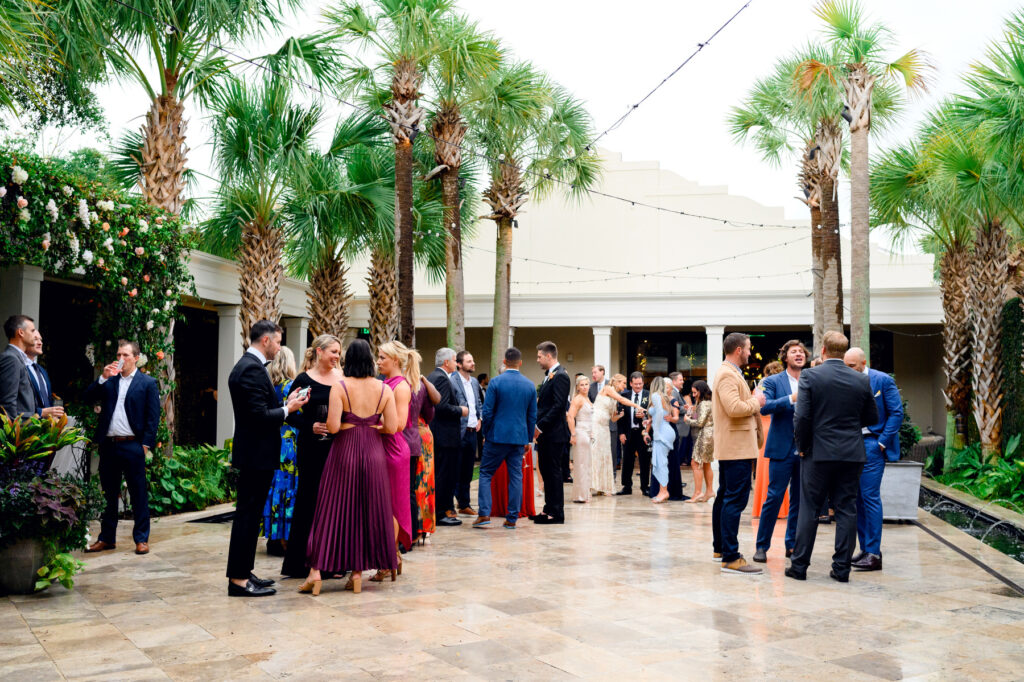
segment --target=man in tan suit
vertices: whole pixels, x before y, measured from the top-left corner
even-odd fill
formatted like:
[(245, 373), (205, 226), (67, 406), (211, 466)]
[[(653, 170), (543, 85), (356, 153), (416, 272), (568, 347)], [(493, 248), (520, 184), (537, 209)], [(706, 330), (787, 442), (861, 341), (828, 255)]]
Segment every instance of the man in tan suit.
[(738, 536), (741, 515), (748, 502), (751, 485), (752, 465), (758, 454), (759, 444), (763, 439), (760, 410), (767, 400), (760, 389), (752, 393), (740, 369), (747, 364), (751, 351), (751, 343), (748, 335), (734, 331), (725, 337), (723, 345), (725, 360), (715, 376), (712, 397), (714, 452), (719, 464), (720, 483), (713, 510), (713, 531), (715, 535), (715, 557), (722, 560), (722, 572), (742, 574), (758, 574), (763, 570), (748, 564), (739, 551)]

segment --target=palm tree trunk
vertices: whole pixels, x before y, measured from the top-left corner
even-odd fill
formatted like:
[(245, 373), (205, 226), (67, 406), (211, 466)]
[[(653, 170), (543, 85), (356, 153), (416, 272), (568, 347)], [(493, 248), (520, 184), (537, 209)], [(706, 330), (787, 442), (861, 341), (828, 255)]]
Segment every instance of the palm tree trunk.
[(140, 167), (139, 185), (143, 197), (146, 202), (176, 215), (180, 214), (184, 201), (186, 155), (189, 150), (185, 145), (187, 124), (183, 116), (183, 104), (172, 94), (165, 94), (154, 99), (141, 130), (144, 142), (141, 151), (141, 158), (136, 159)]
[(239, 315), (242, 328), (243, 349), (248, 347), (250, 329), (256, 322), (265, 319), (277, 323), (280, 317), (280, 302), (279, 297), (280, 283), (283, 272), (281, 256), (284, 243), (282, 231), (275, 226), (267, 226), (250, 222), (243, 228), (242, 243), (239, 253), (239, 287), (241, 302)]
[(813, 316), (813, 351), (815, 355), (819, 354), (822, 346), (822, 337), (824, 333), (824, 262), (822, 256), (823, 239), (821, 211), (820, 206), (811, 206), (810, 210), (811, 216), (812, 283), (813, 303), (814, 307)]
[(496, 375), (503, 360), (508, 345), (510, 321), (510, 291), (512, 256), (512, 218), (504, 216), (495, 221), (497, 226), (497, 233), (495, 263), (494, 313), (492, 331), (491, 374)]
[(395, 150), (395, 256), (399, 319), (399, 339), (409, 347), (415, 347), (414, 301), (413, 220), (412, 206), (413, 200), (412, 167), (413, 169), (412, 145), (410, 141), (396, 143)]
[(1001, 444), (1001, 423), (1003, 392), (1000, 356), (1002, 308), (1006, 298), (1006, 285), (1008, 235), (1000, 223), (996, 222), (976, 232), (974, 251), (974, 261), (968, 272), (970, 295), (967, 300), (977, 302), (972, 315), (972, 363), (973, 413), (979, 432), (983, 455), (990, 460), (998, 457)]
[(963, 244), (956, 243), (945, 250), (940, 261), (940, 284), (944, 319), (943, 332), (943, 366), (946, 379), (944, 394), (947, 410), (953, 414), (956, 434), (947, 434), (947, 441), (960, 440), (962, 448), (964, 438), (963, 427), (970, 409), (971, 369), (971, 336), (970, 311), (967, 304), (971, 295), (968, 283), (968, 273), (971, 265), (969, 252)]
[(332, 248), (326, 251), (311, 273), (309, 291), (307, 295), (307, 309), (310, 315), (309, 329), (314, 337), (324, 334), (330, 334), (342, 339), (347, 333), (352, 295), (346, 280), (348, 269), (341, 258), (336, 255), (336, 250)]
[(373, 249), (367, 279), (369, 299), (369, 316), (370, 344), (375, 351), (382, 344), (397, 338), (398, 332), (397, 298), (394, 262), (392, 256), (379, 249)]
[(444, 225), (446, 229), (446, 273), (445, 282), (446, 304), (446, 344), (457, 351), (465, 349), (465, 327), (464, 314), (465, 300), (461, 232), (461, 223), (459, 207), (460, 200), (458, 170), (450, 168), (441, 173)]
[(851, 297), (851, 346), (860, 346), (870, 358), (870, 272), (869, 215), (868, 128), (863, 126), (851, 131)]
[(830, 331), (843, 331), (844, 314), (841, 243), (839, 231), (839, 221), (838, 204), (835, 194), (835, 182), (829, 175), (824, 175), (821, 180), (821, 248), (823, 299), (823, 334)]

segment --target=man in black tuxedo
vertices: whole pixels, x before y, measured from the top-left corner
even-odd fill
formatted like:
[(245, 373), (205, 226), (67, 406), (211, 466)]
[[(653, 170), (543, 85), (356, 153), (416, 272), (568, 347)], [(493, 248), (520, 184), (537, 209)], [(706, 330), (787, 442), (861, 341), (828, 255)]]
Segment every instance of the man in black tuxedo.
[(440, 526), (458, 526), (462, 523), (456, 514), (454, 500), (457, 483), (463, 431), (462, 419), (470, 414), (468, 408), (460, 404), (452, 381), (461, 380), (457, 372), (456, 353), (453, 349), (445, 347), (438, 350), (435, 355), (435, 370), (426, 378), (438, 391), (442, 397), (435, 407), (435, 413), (430, 425), (435, 447), (434, 457), (436, 500), (436, 523)]
[(282, 407), (266, 368), (281, 349), (282, 328), (270, 320), (261, 320), (253, 325), (249, 333), (250, 345), (231, 371), (228, 381), (234, 417), (234, 432), (232, 444), (232, 465), (239, 470), (237, 485), (236, 510), (231, 532), (226, 575), (229, 580), (228, 596), (258, 597), (275, 594), (272, 580), (259, 578), (252, 573), (262, 514), (275, 472), (280, 466), (281, 444), (280, 427), (287, 417), (308, 402), (308, 395), (291, 394)]
[(801, 458), (801, 490), (795, 546), (791, 564), (784, 574), (798, 580), (805, 580), (817, 532), (817, 513), (827, 495), (831, 499), (836, 519), (835, 549), (830, 577), (839, 582), (848, 582), (857, 535), (857, 500), (861, 471), (866, 460), (862, 429), (878, 422), (877, 409), (867, 376), (849, 368), (842, 361), (850, 343), (840, 331), (830, 331), (823, 336), (823, 364), (800, 372), (794, 416), (794, 435)]
[(622, 471), (621, 476), (622, 488), (616, 495), (632, 495), (632, 476), (634, 459), (639, 460), (639, 472), (641, 489), (644, 495), (649, 495), (649, 480), (651, 463), (650, 442), (643, 425), (650, 399), (649, 391), (643, 387), (643, 373), (634, 371), (630, 376), (630, 388), (620, 394), (624, 397), (641, 406), (644, 410), (638, 411), (633, 408), (618, 404), (618, 411), (625, 414), (625, 418), (619, 420), (619, 440), (622, 451)]
[(530, 518), (537, 524), (564, 524), (564, 501), (562, 455), (570, 439), (570, 435), (566, 418), (566, 407), (569, 396), (571, 382), (568, 372), (558, 363), (558, 351), (555, 343), (546, 340), (537, 346), (537, 362), (545, 372), (545, 379), (539, 390), (537, 410), (537, 419), (534, 436), (537, 444), (537, 457), (544, 486), (545, 503), (541, 514)]
[(154, 448), (160, 417), (159, 387), (155, 379), (137, 370), (140, 348), (135, 341), (118, 340), (117, 361), (107, 365), (99, 378), (85, 390), (83, 397), (90, 401), (102, 401), (95, 437), (100, 453), (99, 476), (106, 503), (105, 510), (101, 518), (101, 530), (97, 541), (87, 548), (87, 553), (115, 549), (119, 501), (122, 477), (127, 484), (134, 520), (133, 535), (136, 555), (149, 553), (150, 520), (146, 472), (146, 455)]

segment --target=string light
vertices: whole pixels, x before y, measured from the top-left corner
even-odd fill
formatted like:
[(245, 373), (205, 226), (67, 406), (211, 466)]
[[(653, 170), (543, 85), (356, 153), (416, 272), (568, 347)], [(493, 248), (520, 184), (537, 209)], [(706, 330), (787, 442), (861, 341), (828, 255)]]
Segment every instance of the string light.
[[(271, 68), (252, 59), (237, 54), (221, 45), (213, 45), (215, 49), (237, 60), (287, 80), (322, 97), (329, 98), (358, 112), (369, 114), (388, 123), (407, 130), (411, 136), (423, 135), (432, 139), (435, 143), (454, 147), (467, 155), (516, 170), (521, 174), (539, 178), (538, 183), (544, 179), (575, 190), (576, 184), (553, 176), (549, 170), (541, 171), (520, 167), (506, 161), (503, 154), (493, 157), (463, 145), (449, 142), (415, 126), (390, 121), (387, 117), (372, 109), (358, 105), (287, 74), (276, 73)], [(737, 220), (705, 215), (656, 205), (593, 189), (583, 188), (585, 193), (661, 212), (702, 220), (717, 222), (739, 228), (806, 229), (807, 225), (778, 224)], [(168, 33), (185, 34), (174, 26), (138, 8), (131, 6), (120, 0), (110, 0), (115, 3), (165, 25)], [(745, 5), (713, 34), (712, 39), (753, 1), (749, 0)], [(666, 80), (676, 73), (691, 59), (693, 55), (669, 75)], [(602, 136), (614, 128), (615, 124), (601, 135)], [(594, 149), (593, 142), (587, 148)]]
[(707, 275), (673, 275), (654, 273), (640, 273), (619, 277), (599, 278), (575, 280), (549, 280), (541, 281), (513, 280), (510, 284), (521, 285), (573, 284), (582, 284), (613, 281), (618, 281), (638, 278), (645, 279), (649, 277), (674, 280), (729, 281), (768, 279), (786, 277), (797, 276), (811, 272), (811, 268), (792, 272), (750, 275), (723, 276)]

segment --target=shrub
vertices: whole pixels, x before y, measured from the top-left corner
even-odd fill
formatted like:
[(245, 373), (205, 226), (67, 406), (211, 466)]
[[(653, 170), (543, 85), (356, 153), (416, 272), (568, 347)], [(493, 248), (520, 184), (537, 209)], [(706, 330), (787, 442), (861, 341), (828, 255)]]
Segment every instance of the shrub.
[(203, 445), (195, 448), (175, 447), (171, 457), (154, 455), (148, 464), (149, 502), (153, 515), (164, 515), (203, 509), (211, 505), (231, 501), (234, 490), (234, 472), (230, 464), (230, 451), (207, 445)]

